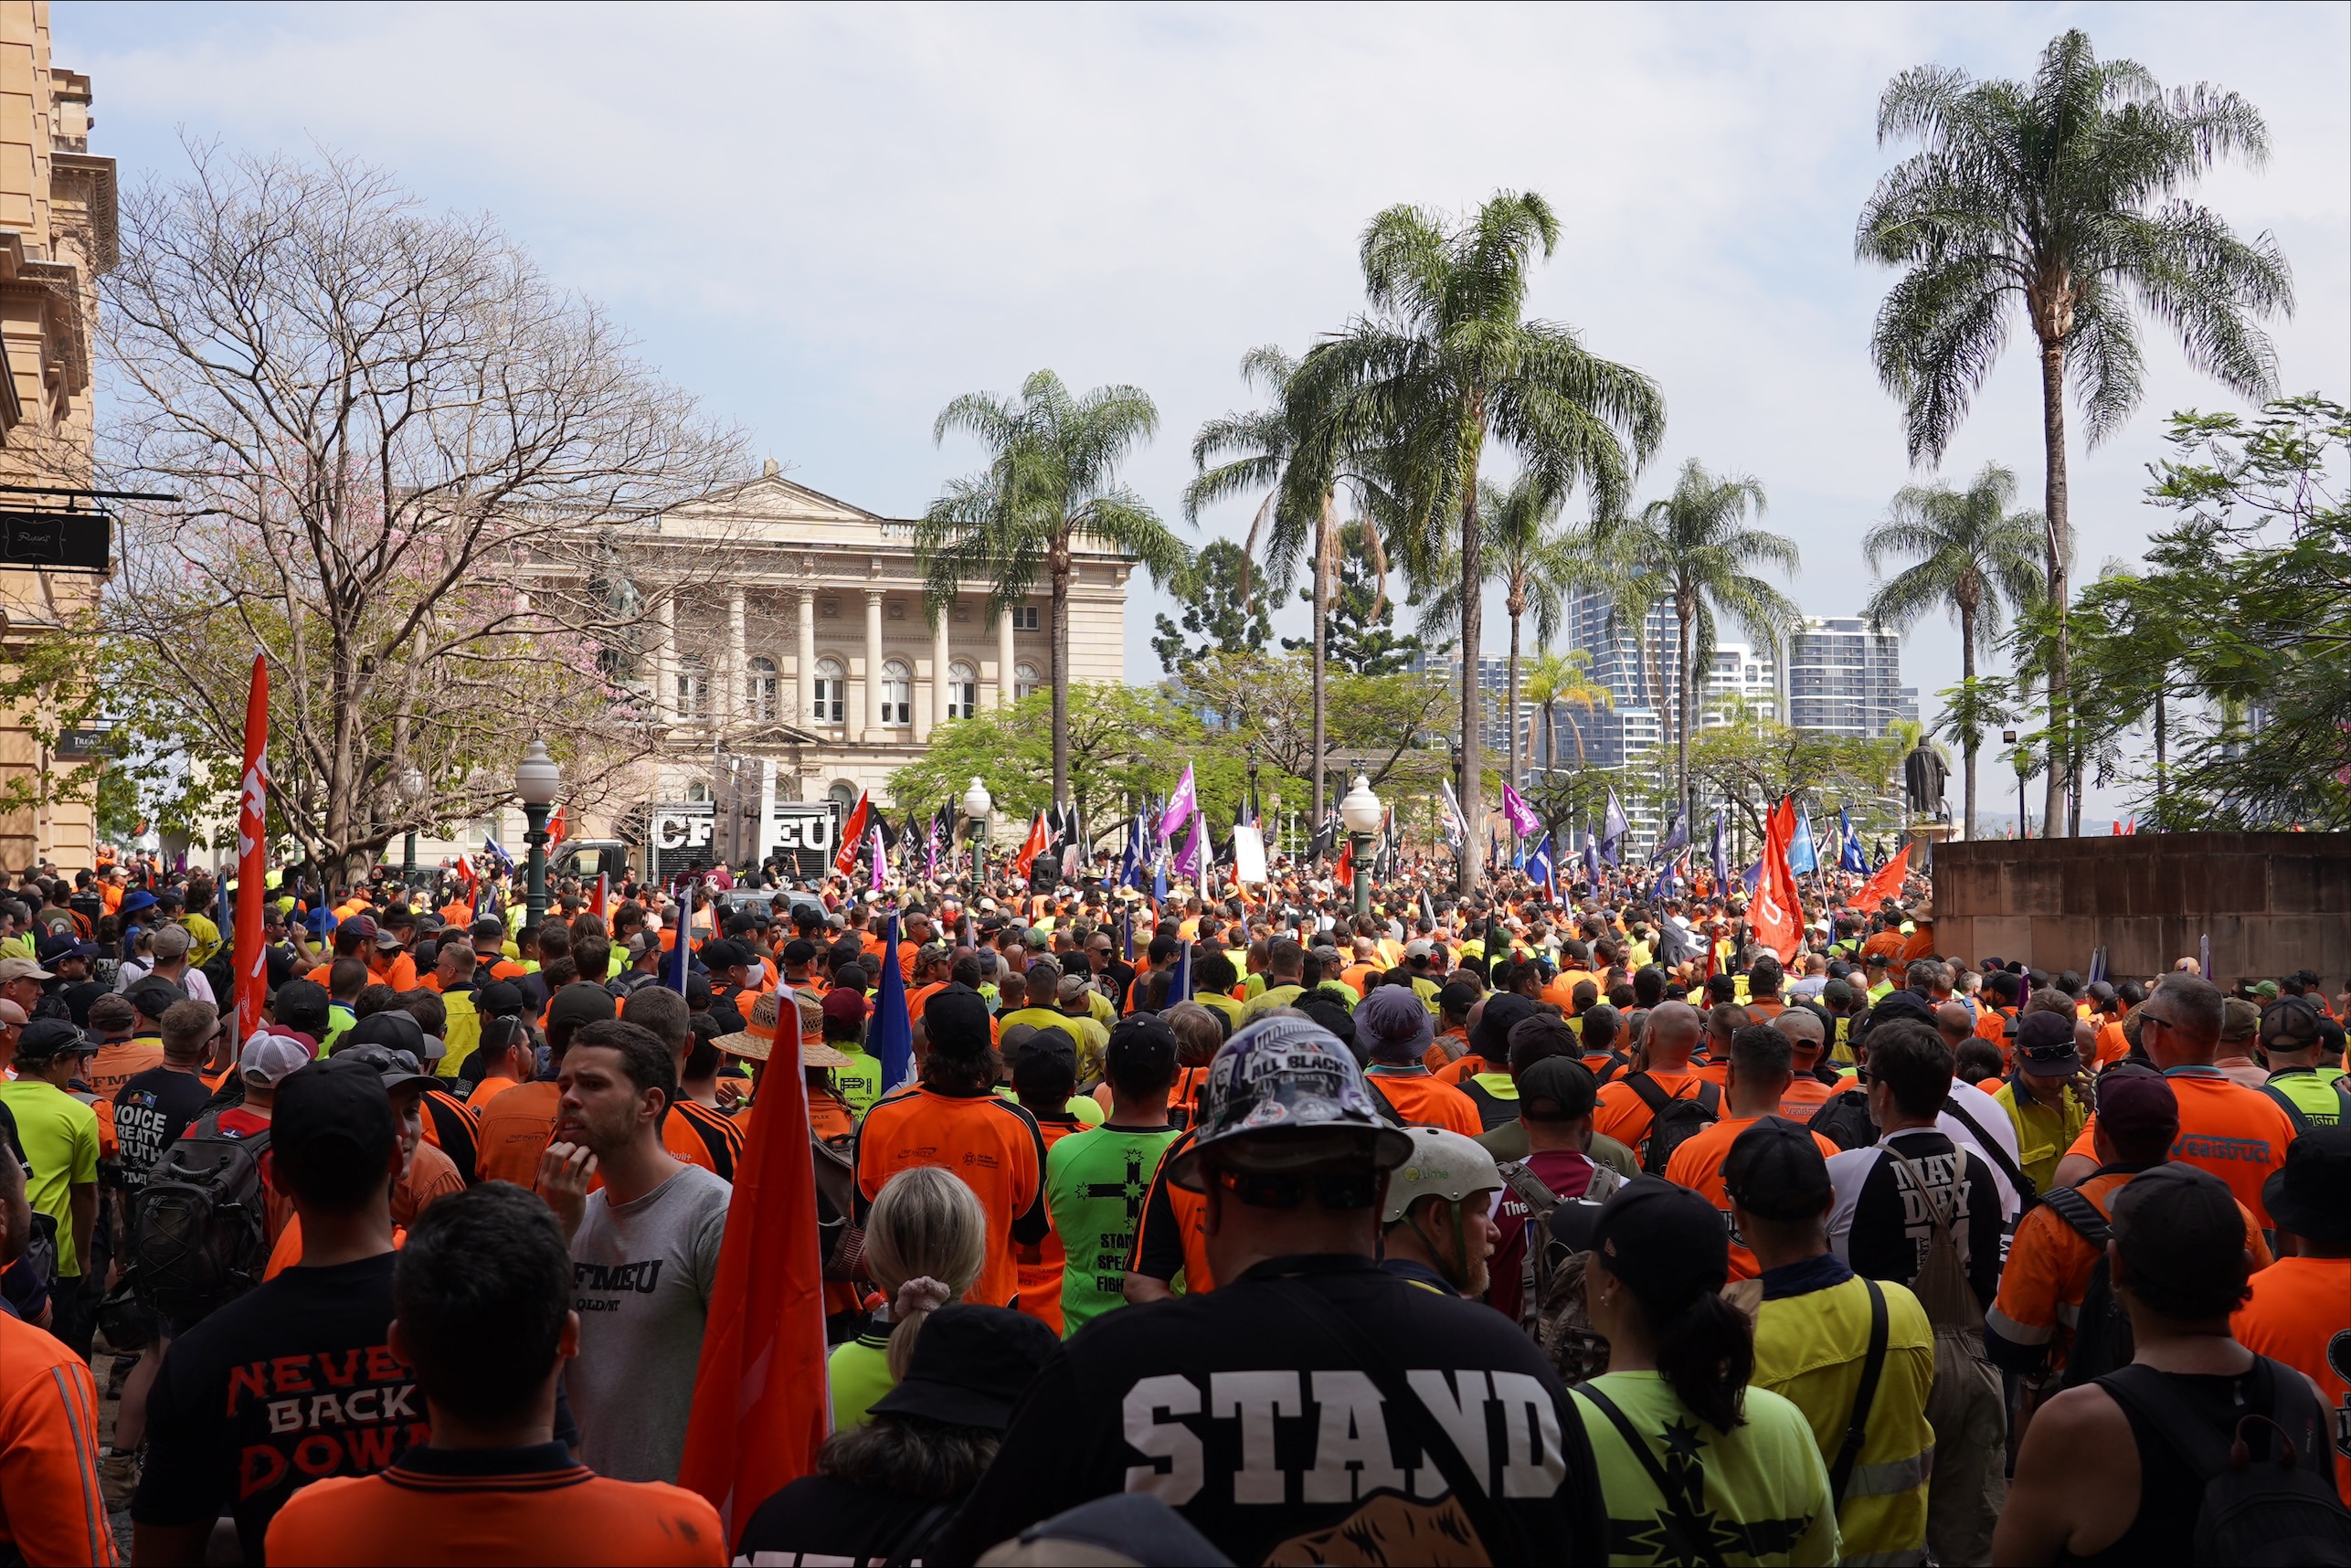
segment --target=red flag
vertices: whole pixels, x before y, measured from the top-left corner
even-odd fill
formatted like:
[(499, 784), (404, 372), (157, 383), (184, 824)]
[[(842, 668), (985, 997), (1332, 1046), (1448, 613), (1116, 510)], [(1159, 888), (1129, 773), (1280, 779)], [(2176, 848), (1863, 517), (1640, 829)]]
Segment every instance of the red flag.
[(566, 807), (558, 806), (550, 818), (547, 828), (550, 847), (560, 844), (567, 835)]
[(733, 1190), (708, 1310), (679, 1481), (717, 1507), (731, 1542), (760, 1503), (787, 1483), (808, 1474), (831, 1426), (816, 1192), (800, 1046), (795, 1033), (789, 1049), (781, 1038), (758, 1083), (758, 1103)]
[(1353, 878), (1353, 842), (1351, 833), (1343, 842), (1335, 865), (1334, 875), (1334, 885), (1342, 891), (1351, 888)]
[(609, 872), (598, 874), (597, 885), (589, 901), (589, 911), (600, 918), (607, 918), (610, 880)]
[(1854, 906), (1866, 911), (1873, 909), (1882, 901), (1900, 897), (1907, 874), (1907, 863), (1912, 845), (1904, 844), (1896, 855), (1880, 867), (1855, 895)]
[(869, 800), (867, 792), (862, 792), (842, 831), (839, 848), (833, 861), (835, 871), (845, 874), (853, 868), (863, 845), (869, 813)]
[(1048, 836), (1043, 811), (1040, 810), (1035, 816), (1031, 828), (1012, 863), (1018, 875), (1025, 879), (1030, 875), (1032, 863), (1048, 846)]
[(266, 868), (266, 750), (269, 724), (268, 703), (269, 685), (265, 655), (256, 654), (249, 684), (238, 818), (238, 895), (236, 902), (234, 943), (239, 961), (234, 989), (238, 1045), (259, 1029), (267, 990), (264, 918)]
[(1795, 814), (1792, 801), (1784, 797), (1769, 819), (1760, 876), (1748, 917), (1757, 941), (1785, 961), (1793, 958), (1801, 944), (1802, 911), (1794, 877), (1787, 865), (1787, 850), (1795, 831)]

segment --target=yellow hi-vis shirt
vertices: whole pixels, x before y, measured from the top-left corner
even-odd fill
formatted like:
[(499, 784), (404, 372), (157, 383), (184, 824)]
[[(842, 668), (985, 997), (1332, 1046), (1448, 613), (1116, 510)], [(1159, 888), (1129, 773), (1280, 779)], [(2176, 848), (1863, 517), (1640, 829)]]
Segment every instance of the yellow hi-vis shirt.
[[(1913, 1294), (1901, 1285), (1880, 1281), (1890, 1323), (1886, 1359), (1865, 1428), (1865, 1438), (1837, 1514), (1844, 1562), (1921, 1562), (1925, 1541), (1929, 1478), (1935, 1436), (1923, 1413), (1935, 1366), (1932, 1323)], [(1752, 1389), (1767, 1389), (1796, 1405), (1811, 1428), (1825, 1465), (1833, 1465), (1845, 1441), (1869, 1345), (1871, 1313), (1867, 1285), (1856, 1277), (1830, 1287), (1762, 1302), (1757, 1314)]]

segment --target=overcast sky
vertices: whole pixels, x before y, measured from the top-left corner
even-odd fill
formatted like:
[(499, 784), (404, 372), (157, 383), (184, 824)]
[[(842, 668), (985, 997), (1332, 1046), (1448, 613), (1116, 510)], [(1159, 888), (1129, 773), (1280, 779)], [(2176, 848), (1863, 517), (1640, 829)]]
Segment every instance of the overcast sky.
[[(1806, 564), (1789, 588), (1811, 614), (1853, 614), (1869, 588), (1857, 541), (1909, 471), (1896, 406), (1875, 383), (1866, 335), (1890, 276), (1852, 259), (1858, 208), (1898, 151), (1875, 144), (1874, 103), (1890, 75), (1925, 61), (2015, 78), (2068, 26), (2171, 84), (2208, 80), (2247, 95), (2268, 116), (2274, 153), (2265, 170), (2226, 169), (2197, 191), (2245, 234), (2272, 230), (2294, 269), (2298, 313), (2272, 325), (2285, 388), (2351, 396), (2351, 6), (2162, 5), (1440, 8), (521, 6), (58, 5), (52, 9), (56, 62), (94, 78), (97, 151), (119, 158), (125, 185), (182, 167), (181, 135), (257, 150), (329, 146), (391, 168), (431, 204), (494, 212), (558, 279), (602, 301), (641, 337), (646, 357), (815, 488), (889, 515), (915, 515), (976, 450), (929, 439), (944, 402), (1051, 366), (1074, 387), (1131, 381), (1157, 399), (1163, 428), (1128, 477), (1173, 518), (1201, 421), (1248, 400), (1235, 365), (1257, 343), (1299, 350), (1361, 304), (1356, 242), (1372, 213), (1400, 201), (1459, 210), (1504, 187), (1541, 191), (1562, 215), (1559, 252), (1537, 271), (1530, 308), (1659, 380), (1668, 407), (1668, 443), (1639, 494), (1659, 494), (1685, 458), (1759, 478)], [(2147, 400), (2123, 436), (2072, 461), (2073, 510), (2084, 570), (2138, 555), (2154, 515), (2139, 499), (2169, 410), (2232, 403), (2150, 329)], [(2011, 349), (1943, 466), (1955, 482), (1998, 460), (2037, 501), (2042, 477), (2032, 361)], [(1909, 640), (1903, 677), (1925, 695), (1957, 680), (1956, 631), (1929, 623)], [(1159, 599), (1145, 583), (1128, 605), (1128, 675), (1158, 677), (1147, 640)], [(1207, 519), (1199, 539), (1246, 528), (1239, 504)]]

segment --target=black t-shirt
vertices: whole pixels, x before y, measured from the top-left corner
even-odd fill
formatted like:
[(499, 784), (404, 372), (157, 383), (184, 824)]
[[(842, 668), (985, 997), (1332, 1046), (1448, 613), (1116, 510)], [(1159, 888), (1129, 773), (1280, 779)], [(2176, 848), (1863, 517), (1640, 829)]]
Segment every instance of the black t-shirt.
[(247, 1561), (259, 1563), (269, 1522), (297, 1487), (324, 1477), (367, 1475), (385, 1468), (403, 1448), (429, 1440), (424, 1398), (410, 1372), (387, 1349), (395, 1253), (325, 1268), (294, 1267), (221, 1308), (170, 1343), (147, 1408), (149, 1456), (131, 1509), (136, 1523), (178, 1527), (208, 1521), (230, 1505)]
[(1890, 1144), (1924, 1176), (1930, 1192), (1922, 1198), (1901, 1160), (1888, 1157), (1889, 1143), (1840, 1154), (1831, 1171), (1837, 1199), (1831, 1216), (1832, 1240), (1840, 1227), (1846, 1231), (1843, 1256), (1858, 1275), (1912, 1286), (1923, 1266), (1934, 1231), (1926, 1201), (1951, 1220), (1971, 1285), (1983, 1306), (1988, 1308), (1996, 1295), (2007, 1238), (2001, 1195), (1988, 1163), (1934, 1128), (1916, 1128), (1893, 1135)]
[(143, 1187), (150, 1172), (168, 1148), (178, 1139), (208, 1102), (212, 1092), (198, 1075), (158, 1066), (138, 1073), (126, 1081), (114, 1100), (114, 1121), (126, 1195), (136, 1196)]
[[(1270, 1259), (1209, 1294), (1107, 1313), (1090, 1323), (1049, 1359), (1024, 1395), (992, 1467), (927, 1560), (964, 1564), (1030, 1524), (1098, 1496), (1148, 1490), (1174, 1508), (1234, 1561), (1424, 1561), (1435, 1544), (1483, 1535), (1481, 1518), (1517, 1538), (1482, 1544), (1485, 1560), (1604, 1563), (1606, 1518), (1584, 1429), (1550, 1363), (1516, 1326), (1493, 1308), (1408, 1283), (1361, 1255), (1334, 1255)], [(1418, 1435), (1433, 1425), (1446, 1432), (1483, 1489), (1469, 1504), (1456, 1497)], [(1350, 1325), (1389, 1365), (1364, 1367), (1330, 1330)], [(1406, 1385), (1418, 1411), (1399, 1413), (1382, 1396), (1381, 1381)]]
[(799, 1568), (804, 1564), (848, 1565), (852, 1568), (875, 1567), (904, 1555), (917, 1533), (937, 1529), (946, 1514), (931, 1515), (932, 1504), (879, 1488), (861, 1486), (833, 1476), (818, 1473), (793, 1480), (764, 1501), (757, 1510), (736, 1547), (736, 1556), (778, 1568)]

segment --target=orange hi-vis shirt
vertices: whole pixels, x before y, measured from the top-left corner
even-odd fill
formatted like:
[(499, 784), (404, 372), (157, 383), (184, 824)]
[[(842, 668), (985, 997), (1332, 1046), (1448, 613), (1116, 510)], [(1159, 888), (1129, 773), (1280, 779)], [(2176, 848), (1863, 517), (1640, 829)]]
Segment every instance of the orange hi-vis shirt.
[(1423, 1066), (1401, 1068), (1382, 1065), (1367, 1070), (1363, 1076), (1368, 1088), (1385, 1097), (1407, 1124), (1436, 1127), (1474, 1138), (1485, 1130), (1475, 1103), (1453, 1084), (1439, 1081)]
[(2011, 1063), (2020, 1009), (1986, 1004), (1980, 1010), (1974, 1032), (1975, 1037), (1986, 1039), (2002, 1049), (2004, 1068)]
[[(1730, 1244), (1730, 1271), (1732, 1279), (1747, 1279), (1758, 1277), (1758, 1263), (1736, 1228), (1721, 1170), (1735, 1139), (1761, 1118), (1725, 1118), (1681, 1143), (1674, 1151), (1664, 1172), (1666, 1180), (1700, 1194), (1720, 1212)], [(1833, 1141), (1816, 1133), (1812, 1135), (1825, 1160), (1842, 1151)]]
[(2317, 1383), (2334, 1411), (2336, 1437), (2335, 1464), (2339, 1493), (2351, 1508), (2351, 1452), (2345, 1451), (2351, 1436), (2351, 1347), (2345, 1335), (2351, 1330), (2351, 1258), (2284, 1257), (2252, 1277), (2250, 1298), (2231, 1316), (2233, 1336), (2247, 1348), (2298, 1369)]
[[(2049, 1345), (2049, 1371), (2058, 1372), (2065, 1365), (2081, 1307), (2102, 1253), (2053, 1209), (2042, 1203), (2018, 1221), (1994, 1304), (1986, 1315), (1987, 1325), (2015, 1345)], [(2113, 1193), (2147, 1167), (2104, 1168), (2081, 1183), (2076, 1191), (2110, 1222)], [(2255, 1219), (2246, 1212), (2248, 1244), (2256, 1271), (2267, 1271), (2273, 1260)]]
[(1433, 1070), (1433, 1075), (1438, 1082), (1456, 1086), (1465, 1079), (1483, 1072), (1508, 1072), (1507, 1062), (1492, 1062), (1472, 1051)]
[(100, 1488), (100, 1399), (90, 1370), (62, 1340), (9, 1314), (0, 1314), (0, 1555), (27, 1563), (86, 1567), (121, 1562)]
[[(2230, 1081), (2213, 1068), (2182, 1067), (2166, 1072), (2178, 1103), (2180, 1129), (2171, 1149), (2171, 1159), (2203, 1169), (2221, 1180), (2263, 1230), (2272, 1226), (2262, 1199), (2262, 1185), (2272, 1171), (2282, 1169), (2294, 1131), (2290, 1118), (2270, 1096)], [(2066, 1153), (2095, 1160), (2094, 1113)]]
[(477, 1173), (481, 1180), (502, 1180), (535, 1191), (541, 1156), (549, 1145), (558, 1115), (561, 1097), (560, 1086), (551, 1082), (536, 1082), (510, 1088), (481, 1107)]
[[(1654, 1114), (1626, 1077), (1619, 1077), (1600, 1087), (1594, 1116), (1594, 1131), (1614, 1139), (1635, 1150), (1637, 1160), (1645, 1149)], [(1696, 1068), (1679, 1072), (1653, 1068), (1647, 1074), (1669, 1098), (1697, 1098), (1700, 1093), (1700, 1085), (1708, 1081)]]
[(1174, 1156), (1189, 1145), (1195, 1134), (1188, 1130), (1167, 1145), (1148, 1192), (1128, 1262), (1128, 1272), (1163, 1281), (1172, 1281), (1179, 1271), (1183, 1275), (1185, 1294), (1202, 1294), (1213, 1289), (1213, 1277), (1205, 1253), (1205, 1195), (1169, 1181), (1168, 1168)]
[(989, 1243), (985, 1264), (963, 1299), (978, 1304), (1016, 1307), (1020, 1290), (1014, 1243), (1041, 1241), (1050, 1229), (1043, 1201), (1044, 1146), (1040, 1129), (1029, 1111), (990, 1091), (969, 1097), (943, 1095), (918, 1084), (886, 1096), (870, 1108), (859, 1127), (854, 1164), (859, 1185), (858, 1221), (889, 1178), (901, 1170), (927, 1165), (948, 1170), (973, 1190), (989, 1219)]
[(662, 1147), (676, 1160), (705, 1169), (731, 1182), (741, 1166), (746, 1134), (725, 1114), (681, 1097), (666, 1108), (662, 1124)]
[(454, 1450), (420, 1446), (376, 1476), (324, 1478), (297, 1490), (270, 1523), (264, 1550), (272, 1564), (392, 1565), (418, 1563), (712, 1565), (728, 1562), (725, 1535), (716, 1510), (700, 1495), (661, 1482), (629, 1482), (600, 1477), (573, 1459), (560, 1442), (516, 1450)]
[(488, 1104), (504, 1092), (520, 1086), (519, 1081), (503, 1075), (493, 1075), (481, 1080), (465, 1102), (468, 1107), (476, 1113), (477, 1128), (478, 1132), (480, 1116)]
[(1592, 981), (1597, 989), (1600, 976), (1589, 970), (1562, 969), (1543, 989), (1541, 1000), (1559, 1006), (1565, 1014), (1573, 1015), (1573, 991), (1578, 982)]
[(1782, 1096), (1778, 1115), (1801, 1124), (1807, 1123), (1836, 1091), (1806, 1072), (1798, 1072)]
[(2120, 1018), (2101, 1024), (2098, 1030), (2095, 1068), (2102, 1071), (2114, 1062), (2122, 1060), (2128, 1053), (2129, 1046)]

